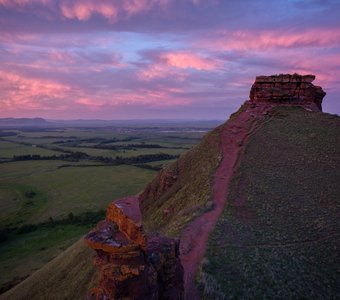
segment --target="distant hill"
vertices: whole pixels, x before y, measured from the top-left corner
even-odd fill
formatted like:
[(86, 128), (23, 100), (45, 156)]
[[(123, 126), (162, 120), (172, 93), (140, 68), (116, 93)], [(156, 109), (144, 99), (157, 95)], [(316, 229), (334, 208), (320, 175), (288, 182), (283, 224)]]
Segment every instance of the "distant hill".
[(164, 120), (156, 119), (146, 120), (142, 119), (130, 120), (110, 120), (88, 119), (66, 120), (48, 120), (41, 118), (0, 118), (0, 128), (24, 128), (31, 127), (48, 128), (79, 127), (110, 127), (143, 128), (157, 127), (171, 130), (175, 130), (179, 128), (183, 129), (187, 128), (188, 130), (193, 129), (212, 129), (223, 122), (219, 120), (180, 120), (172, 119)]
[(42, 127), (47, 126), (50, 124), (45, 119), (41, 118), (0, 118), (0, 127)]

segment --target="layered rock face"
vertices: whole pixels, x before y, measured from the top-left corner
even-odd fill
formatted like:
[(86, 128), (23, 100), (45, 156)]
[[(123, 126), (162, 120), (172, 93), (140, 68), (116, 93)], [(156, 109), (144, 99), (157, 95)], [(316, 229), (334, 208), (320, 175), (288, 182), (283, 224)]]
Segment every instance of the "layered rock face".
[(295, 104), (301, 104), (305, 106), (309, 104), (312, 109), (315, 105), (319, 110), (323, 110), (321, 104), (323, 99), (326, 94), (321, 87), (312, 84), (315, 78), (315, 75), (304, 75), (304, 76), (296, 74), (291, 75), (289, 74), (279, 74), (281, 75), (263, 76), (257, 76), (255, 82), (252, 87), (250, 93), (250, 102), (257, 103), (273, 103), (280, 104), (278, 103)]
[(90, 247), (96, 251), (95, 265), (99, 269), (100, 275), (99, 286), (91, 290), (88, 296), (88, 300), (119, 299), (183, 299), (183, 269), (179, 257), (179, 240), (157, 235), (146, 235), (141, 224), (141, 214), (139, 208), (139, 201), (137, 197), (128, 197), (118, 200), (110, 204), (107, 210), (107, 215), (105, 220), (98, 223), (97, 227), (88, 234), (85, 238), (85, 243)]

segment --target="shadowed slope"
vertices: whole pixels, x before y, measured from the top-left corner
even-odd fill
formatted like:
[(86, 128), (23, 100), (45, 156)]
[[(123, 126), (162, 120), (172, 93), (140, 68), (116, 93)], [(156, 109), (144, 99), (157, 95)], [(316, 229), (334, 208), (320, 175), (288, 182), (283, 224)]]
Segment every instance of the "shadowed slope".
[(339, 267), (340, 227), (339, 223), (340, 205), (339, 201), (340, 163), (340, 117), (316, 112), (310, 112), (294, 107), (277, 107), (271, 111), (267, 122), (250, 137), (238, 169), (231, 183), (226, 206), (210, 237), (201, 275), (201, 281), (206, 299), (252, 298), (316, 298), (331, 299), (339, 295)]
[(93, 251), (85, 246), (83, 240), (81, 239), (50, 262), (14, 288), (10, 290), (6, 293), (0, 296), (0, 300), (35, 300), (52, 299), (56, 300), (69, 299), (84, 299), (96, 278), (96, 273), (93, 264)]

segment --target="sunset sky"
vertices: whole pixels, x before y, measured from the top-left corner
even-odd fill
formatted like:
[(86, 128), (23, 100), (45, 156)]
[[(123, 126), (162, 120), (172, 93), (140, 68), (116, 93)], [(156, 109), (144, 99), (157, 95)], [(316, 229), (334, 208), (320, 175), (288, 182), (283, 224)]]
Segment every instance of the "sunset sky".
[(225, 119), (248, 98), (251, 85), (257, 75), (270, 75), (278, 73), (311, 73), (317, 76), (314, 84), (321, 85), (327, 94), (324, 100), (324, 111), (340, 114), (340, 0), (131, 0), (0, 0), (0, 117), (43, 117), (49, 119), (161, 119)]

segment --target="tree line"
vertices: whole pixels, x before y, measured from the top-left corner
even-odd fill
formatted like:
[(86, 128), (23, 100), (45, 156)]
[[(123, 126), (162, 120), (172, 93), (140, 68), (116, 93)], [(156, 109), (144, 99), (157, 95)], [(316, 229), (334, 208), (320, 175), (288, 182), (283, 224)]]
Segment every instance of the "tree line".
[(164, 160), (168, 160), (175, 159), (179, 157), (179, 155), (175, 155), (163, 153), (149, 154), (128, 157), (116, 156), (115, 158), (111, 157), (95, 156), (91, 156), (83, 152), (71, 152), (73, 153), (60, 154), (62, 155), (43, 156), (36, 154), (30, 155), (32, 154), (24, 155), (13, 155), (12, 161), (42, 160), (62, 160), (69, 161), (90, 160), (100, 162), (107, 164), (115, 165), (126, 164), (130, 165), (137, 164), (143, 164), (156, 161)]
[(11, 234), (24, 234), (32, 232), (40, 229), (49, 228), (53, 228), (57, 226), (64, 225), (84, 225), (93, 226), (101, 220), (105, 218), (105, 210), (101, 210), (96, 212), (86, 212), (78, 215), (74, 215), (71, 211), (66, 217), (59, 219), (55, 219), (51, 217), (46, 221), (33, 224), (26, 224), (19, 226), (15, 226), (13, 227), (9, 225), (3, 226), (5, 227), (0, 228), (0, 243), (5, 241), (9, 239)]

